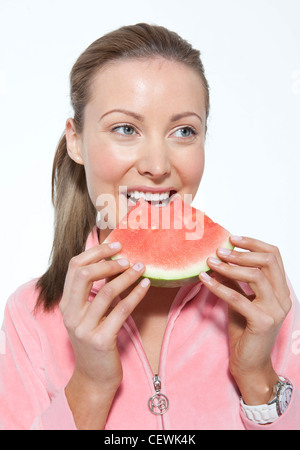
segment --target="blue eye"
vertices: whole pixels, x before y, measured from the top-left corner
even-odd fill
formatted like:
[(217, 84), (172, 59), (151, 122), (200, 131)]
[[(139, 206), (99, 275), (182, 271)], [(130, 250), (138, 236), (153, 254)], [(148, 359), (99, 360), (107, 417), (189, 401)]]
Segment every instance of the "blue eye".
[(175, 131), (174, 134), (175, 137), (185, 138), (189, 137), (193, 135), (196, 135), (196, 133), (194, 129), (190, 127), (184, 127)]
[(113, 129), (114, 132), (124, 135), (129, 136), (131, 136), (135, 134), (135, 131), (133, 127), (125, 124), (126, 125), (121, 125), (114, 128)]

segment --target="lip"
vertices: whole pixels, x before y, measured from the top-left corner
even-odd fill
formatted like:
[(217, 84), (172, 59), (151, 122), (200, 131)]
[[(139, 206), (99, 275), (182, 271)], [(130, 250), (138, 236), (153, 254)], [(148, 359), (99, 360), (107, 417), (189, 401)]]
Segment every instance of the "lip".
[[(164, 193), (169, 191), (173, 191), (177, 192), (177, 190), (173, 187), (167, 187), (169, 186), (163, 187), (154, 187), (137, 185), (135, 186), (127, 187), (127, 193), (130, 192), (137, 191), (141, 192), (158, 193)], [(125, 194), (125, 190), (123, 193)]]

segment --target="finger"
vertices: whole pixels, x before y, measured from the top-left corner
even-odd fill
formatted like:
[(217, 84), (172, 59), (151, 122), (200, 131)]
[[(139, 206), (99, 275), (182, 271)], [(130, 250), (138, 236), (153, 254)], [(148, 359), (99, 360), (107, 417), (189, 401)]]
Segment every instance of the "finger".
[(70, 291), (76, 278), (77, 271), (81, 269), (84, 266), (91, 264), (96, 263), (106, 258), (109, 258), (119, 252), (122, 246), (119, 242), (114, 242), (110, 244), (97, 245), (75, 256), (70, 260), (68, 270), (65, 281), (64, 290), (64, 294), (60, 303), (60, 307), (64, 309), (70, 297)]
[(245, 290), (245, 283), (242, 284), (242, 287), (240, 281), (233, 280), (226, 277), (220, 274), (215, 271), (214, 271), (209, 275), (214, 278), (219, 282), (226, 286), (227, 286), (243, 295), (249, 299), (247, 300), (252, 300), (256, 297), (254, 293), (246, 282), (247, 290)]
[(128, 296), (124, 299), (119, 301), (114, 309), (107, 317), (102, 323), (101, 328), (101, 333), (105, 335), (114, 334), (114, 338), (116, 338), (122, 326), (129, 316), (144, 297), (146, 293), (150, 286), (150, 282), (147, 278), (143, 278), (133, 289)]
[(275, 246), (253, 238), (242, 236), (230, 236), (230, 240), (234, 246), (240, 248), (254, 252), (271, 253), (276, 257), (277, 261), (282, 272), (284, 273), (284, 267), (283, 263), (279, 249)]
[(114, 242), (109, 244), (104, 244), (98, 245), (87, 250), (73, 257), (70, 261), (70, 266), (75, 268), (94, 263), (99, 261), (105, 258), (108, 258), (119, 252), (121, 249), (121, 243), (118, 242)]
[(72, 310), (75, 312), (80, 312), (81, 308), (89, 305), (88, 300), (89, 295), (94, 281), (103, 280), (109, 277), (118, 275), (124, 271), (129, 267), (129, 261), (125, 259), (120, 259), (115, 261), (107, 261), (105, 260), (98, 263), (87, 266), (84, 266), (78, 269), (76, 276), (70, 290), (70, 294), (69, 301), (72, 305)]
[(110, 258), (121, 250), (121, 245), (118, 241), (110, 244), (102, 244), (89, 249), (71, 258), (69, 263), (67, 276), (66, 280), (72, 282), (75, 274), (76, 276), (76, 271), (82, 267)]
[[(228, 304), (230, 315), (231, 313), (230, 319), (235, 321), (230, 325), (229, 323), (231, 332), (235, 332), (243, 326), (243, 320), (240, 316), (244, 317), (246, 321), (248, 330), (249, 330), (252, 336), (268, 332), (273, 333), (277, 326), (279, 324), (283, 321), (285, 316), (281, 308), (274, 308), (272, 304), (270, 308), (262, 308), (260, 304), (255, 301), (252, 302), (238, 292), (223, 285), (216, 280), (212, 278), (205, 272), (201, 272), (200, 277), (201, 281), (207, 286), (207, 288), (219, 298)], [(234, 315), (232, 311), (236, 311)]]
[(234, 265), (251, 267), (254, 268), (260, 268), (267, 278), (273, 289), (279, 301), (284, 304), (286, 300), (290, 295), (285, 276), (281, 269), (276, 256), (272, 253), (250, 252), (239, 252), (226, 249), (218, 249), (217, 254), (222, 260)]
[(274, 297), (274, 293), (271, 285), (266, 277), (260, 269), (256, 268), (239, 266), (235, 265), (231, 265), (221, 261), (215, 258), (208, 258), (207, 262), (210, 268), (220, 274), (232, 280), (238, 280), (243, 282), (247, 282), (257, 297), (268, 299), (273, 302)]
[(116, 298), (124, 291), (134, 284), (141, 276), (145, 270), (145, 266), (141, 263), (137, 263), (131, 267), (114, 279), (104, 285), (99, 291), (91, 303), (90, 303), (83, 320), (85, 327), (91, 329), (96, 328), (103, 317)]
[(238, 313), (244, 317), (245, 317), (247, 321), (253, 321), (254, 323), (256, 317), (255, 313), (256, 308), (252, 308), (253, 305), (245, 296), (234, 290), (220, 283), (215, 279), (211, 277), (205, 272), (201, 272), (199, 275), (200, 279), (207, 288), (219, 298), (223, 300), (232, 308)]

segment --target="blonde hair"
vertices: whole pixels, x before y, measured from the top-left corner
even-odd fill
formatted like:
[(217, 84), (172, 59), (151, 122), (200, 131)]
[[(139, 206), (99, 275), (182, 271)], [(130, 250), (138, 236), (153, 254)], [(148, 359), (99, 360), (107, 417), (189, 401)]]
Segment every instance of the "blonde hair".
[[(90, 199), (87, 187), (84, 166), (75, 163), (68, 155), (65, 134), (63, 134), (58, 145), (54, 159), (52, 173), (52, 200), (55, 212), (54, 229), (54, 237), (48, 270), (38, 280), (36, 286), (40, 291), (36, 307), (43, 305), (45, 310), (51, 310), (60, 300), (70, 259), (84, 250), (88, 235), (96, 223), (96, 210)], [(135, 25), (122, 27), (103, 36), (92, 43), (79, 57), (72, 68), (70, 76), (70, 92), (71, 102), (74, 112), (74, 121), (77, 133), (81, 133), (84, 126), (84, 110), (91, 97), (91, 84), (97, 71), (106, 64), (113, 61), (132, 58), (146, 58), (157, 56), (182, 63), (195, 70), (200, 76), (205, 92), (207, 118), (209, 113), (209, 89), (199, 51), (193, 48), (187, 41), (182, 39), (178, 34), (163, 27), (144, 23), (140, 23)]]

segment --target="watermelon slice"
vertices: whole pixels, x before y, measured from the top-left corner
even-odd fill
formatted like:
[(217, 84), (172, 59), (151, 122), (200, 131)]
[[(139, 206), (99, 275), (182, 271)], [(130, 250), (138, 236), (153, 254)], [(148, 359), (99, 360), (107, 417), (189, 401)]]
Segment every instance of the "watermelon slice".
[(116, 241), (122, 242), (122, 251), (115, 255), (112, 259), (126, 258), (133, 264), (138, 261), (142, 261), (146, 267), (143, 277), (149, 278), (152, 286), (169, 287), (179, 287), (199, 280), (198, 276), (201, 271), (210, 271), (206, 261), (209, 256), (216, 256), (217, 247), (234, 248), (229, 240), (230, 233), (225, 229), (213, 221), (205, 214), (184, 202), (179, 195), (174, 195), (167, 206), (155, 206), (143, 199), (139, 200), (109, 235), (104, 242), (109, 243)]

